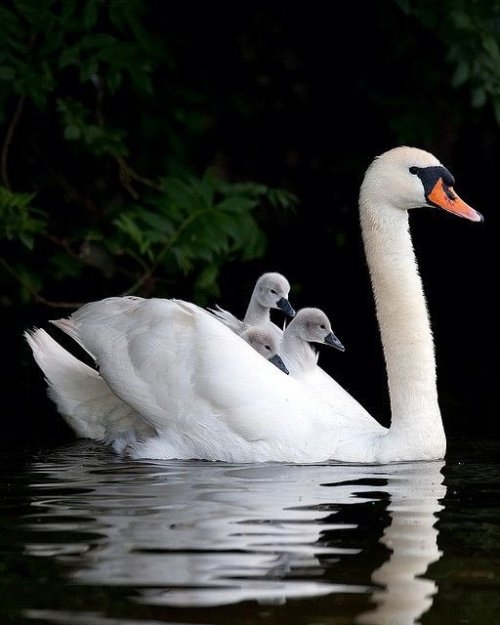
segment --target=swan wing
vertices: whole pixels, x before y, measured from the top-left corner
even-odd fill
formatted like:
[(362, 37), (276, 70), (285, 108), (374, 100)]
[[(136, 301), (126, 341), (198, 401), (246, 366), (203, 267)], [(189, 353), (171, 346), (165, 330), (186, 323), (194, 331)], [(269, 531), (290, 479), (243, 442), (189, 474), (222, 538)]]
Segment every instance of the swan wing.
[(287, 377), (266, 361), (230, 329), (199, 307), (180, 300), (148, 299), (125, 306), (121, 298), (110, 298), (81, 307), (67, 322), (73, 326), (72, 331), (87, 350), (95, 354), (100, 373), (113, 391), (124, 401), (135, 407), (151, 425), (159, 429), (174, 427), (188, 430), (192, 419), (200, 425), (204, 419), (212, 420), (218, 416), (230, 426), (238, 427), (238, 417), (242, 404), (254, 406), (269, 397), (276, 374), (281, 378)]

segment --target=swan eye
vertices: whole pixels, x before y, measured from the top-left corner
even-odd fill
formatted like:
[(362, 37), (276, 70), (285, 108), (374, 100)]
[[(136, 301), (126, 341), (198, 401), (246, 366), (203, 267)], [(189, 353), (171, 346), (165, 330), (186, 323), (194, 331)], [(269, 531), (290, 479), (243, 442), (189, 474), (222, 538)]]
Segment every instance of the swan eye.
[(409, 172), (414, 175), (418, 173), (419, 168), (415, 166), (411, 166), (409, 169)]

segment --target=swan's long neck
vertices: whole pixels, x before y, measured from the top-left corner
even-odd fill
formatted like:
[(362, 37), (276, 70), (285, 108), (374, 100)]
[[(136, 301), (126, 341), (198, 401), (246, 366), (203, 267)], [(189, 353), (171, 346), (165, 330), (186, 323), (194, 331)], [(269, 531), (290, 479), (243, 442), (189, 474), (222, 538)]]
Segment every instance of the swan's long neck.
[(288, 369), (291, 376), (299, 376), (314, 368), (318, 360), (318, 354), (310, 344), (298, 336), (293, 329), (293, 321), (283, 332), (280, 347), (280, 354), (284, 361)]
[(391, 206), (375, 205), (365, 199), (360, 202), (360, 217), (366, 256), (370, 273), (387, 370), (391, 407), (391, 427), (386, 441), (393, 446), (398, 442), (401, 446), (429, 450), (430, 456), (441, 457), (444, 452), (445, 440), (438, 400), (436, 381), (436, 367), (433, 340), (427, 308), (409, 230), (408, 212)]
[(243, 322), (248, 325), (261, 325), (265, 323), (270, 320), (270, 314), (269, 309), (260, 304), (257, 299), (255, 292), (254, 292), (251, 298), (246, 312), (244, 317)]

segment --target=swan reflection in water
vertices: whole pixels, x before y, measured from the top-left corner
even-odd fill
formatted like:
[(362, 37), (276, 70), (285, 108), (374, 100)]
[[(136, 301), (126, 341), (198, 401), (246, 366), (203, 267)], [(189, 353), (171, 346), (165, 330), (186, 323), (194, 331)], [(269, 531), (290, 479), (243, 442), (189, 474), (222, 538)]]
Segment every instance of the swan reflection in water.
[[(73, 583), (133, 588), (134, 600), (150, 605), (194, 607), (228, 605), (249, 599), (277, 605), (293, 599), (348, 593), (362, 596), (356, 622), (362, 624), (411, 625), (430, 608), (437, 589), (434, 581), (424, 577), (429, 565), (440, 558), (435, 525), (445, 491), (442, 472), (444, 461), (372, 466), (338, 464), (300, 465), (273, 464), (237, 465), (202, 462), (122, 462), (103, 450), (85, 444), (60, 451), (49, 460), (32, 465), (36, 481), (30, 488), (38, 523), (31, 525), (35, 539), (26, 546), (28, 554), (54, 558), (64, 563)], [(362, 562), (364, 549), (356, 545), (356, 529), (365, 524), (370, 505), (385, 505), (387, 527), (375, 537), (387, 548), (385, 561), (368, 575), (365, 584), (354, 585), (344, 571), (368, 565)], [(66, 541), (49, 542), (51, 532), (65, 532)]]

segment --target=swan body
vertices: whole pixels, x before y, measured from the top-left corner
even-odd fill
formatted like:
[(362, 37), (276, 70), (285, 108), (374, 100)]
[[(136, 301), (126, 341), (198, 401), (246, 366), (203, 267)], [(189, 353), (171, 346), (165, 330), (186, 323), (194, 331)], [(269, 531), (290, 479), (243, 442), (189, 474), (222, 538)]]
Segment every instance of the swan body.
[[(453, 177), (432, 154), (416, 148), (398, 147), (376, 158), (366, 172), (359, 197), (360, 221), (386, 363), (391, 406), (391, 427), (385, 429), (337, 384), (328, 398), (274, 367), (224, 324), (196, 305), (178, 300), (127, 298), (109, 298), (83, 306), (64, 321), (67, 330), (96, 360), (100, 376), (111, 393), (147, 425), (146, 432), (132, 437), (124, 450), (134, 458), (195, 458), (233, 462), (255, 462), (274, 461), (307, 463), (331, 460), (370, 463), (441, 459), (445, 454), (446, 442), (437, 395), (434, 347), (426, 304), (410, 237), (408, 209), (420, 206), (437, 206), (476, 222), (483, 218), (455, 194)], [(34, 350), (35, 357), (48, 377), (46, 369)], [(36, 350), (37, 330), (31, 338)], [(60, 383), (53, 376), (52, 385)]]
[(249, 327), (262, 327), (273, 333), (277, 341), (281, 340), (281, 329), (271, 321), (270, 309), (279, 309), (289, 316), (293, 317), (295, 313), (288, 300), (290, 289), (289, 281), (281, 274), (276, 272), (268, 272), (261, 275), (256, 282), (243, 320), (238, 319), (235, 315), (217, 305), (215, 309), (208, 308), (209, 312), (215, 316), (237, 334), (242, 336)]

